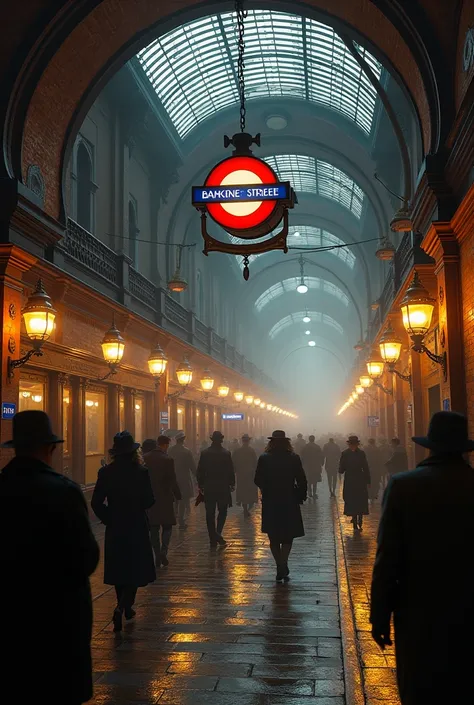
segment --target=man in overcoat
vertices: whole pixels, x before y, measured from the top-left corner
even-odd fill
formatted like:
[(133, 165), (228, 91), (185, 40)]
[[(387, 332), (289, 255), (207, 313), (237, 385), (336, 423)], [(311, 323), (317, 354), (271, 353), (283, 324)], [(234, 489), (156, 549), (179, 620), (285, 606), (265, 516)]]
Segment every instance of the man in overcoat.
[(398, 473), (408, 471), (408, 458), (406, 450), (402, 445), (399, 438), (393, 438), (391, 441), (391, 455), (389, 459), (386, 463), (386, 469), (390, 477)]
[(355, 530), (361, 530), (363, 525), (363, 516), (369, 514), (368, 499), (368, 488), (371, 482), (370, 472), (366, 456), (364, 451), (360, 449), (360, 439), (355, 435), (350, 435), (347, 442), (348, 447), (341, 455), (339, 469), (339, 473), (344, 475), (344, 485), (343, 489), (344, 507), (344, 515), (352, 517), (352, 523)]
[[(220, 431), (214, 431), (211, 437), (211, 446), (202, 451), (197, 468), (197, 477), (199, 488), (204, 496), (206, 512), (206, 519), (211, 548), (215, 548), (218, 544), (224, 546), (226, 542), (222, 535), (227, 515), (228, 507), (232, 505), (232, 492), (235, 487), (235, 476), (231, 453), (223, 447), (224, 436)], [(216, 509), (218, 514), (216, 523)]]
[(31, 410), (18, 413), (13, 419), (13, 439), (2, 446), (15, 449), (15, 457), (4, 467), (0, 476), (0, 563), (2, 575), (0, 582), (0, 601), (2, 605), (1, 629), (4, 646), (1, 660), (0, 699), (2, 703), (24, 702), (45, 703), (49, 705), (78, 705), (92, 698), (91, 654), (92, 608), (89, 578), (98, 564), (99, 549), (91, 529), (86, 505), (81, 488), (69, 479), (55, 472), (51, 467), (54, 450), (63, 440), (53, 433), (49, 418), (44, 412)]
[(309, 442), (303, 446), (300, 456), (307, 480), (308, 486), (308, 496), (312, 498), (318, 499), (317, 490), (317, 485), (322, 479), (322, 467), (324, 460), (324, 456), (321, 448), (315, 441), (315, 435), (309, 435)]
[(240, 447), (233, 451), (232, 457), (237, 483), (236, 501), (243, 507), (245, 517), (250, 516), (250, 508), (258, 502), (258, 491), (254, 481), (258, 458), (254, 449), (251, 445), (251, 438), (248, 434), (244, 434), (241, 439), (242, 443)]
[(168, 450), (170, 443), (170, 437), (163, 435), (157, 439), (157, 448), (144, 455), (144, 460), (149, 472), (152, 489), (156, 501), (148, 511), (151, 541), (155, 557), (155, 567), (169, 566), (168, 552), (172, 533), (172, 527), (177, 524), (174, 508), (175, 501), (181, 500), (181, 492), (177, 482), (173, 459), (168, 456)]
[(474, 662), (474, 563), (472, 559), (474, 542), (474, 472), (463, 455), (474, 450), (474, 442), (468, 439), (467, 419), (458, 413), (443, 411), (434, 414), (426, 437), (414, 437), (412, 441), (430, 450), (430, 456), (421, 462), (415, 470), (393, 476), (385, 493), (372, 583), (371, 604), (372, 636), (382, 649), (390, 643), (390, 620), (394, 617), (398, 685), (403, 705), (454, 705), (472, 702), (472, 666)]
[(178, 485), (181, 493), (181, 500), (177, 500), (177, 511), (179, 524), (179, 528), (183, 530), (187, 528), (186, 521), (190, 513), (190, 501), (194, 494), (194, 479), (196, 475), (196, 464), (191, 450), (185, 446), (186, 435), (183, 431), (179, 431), (175, 438), (176, 444), (170, 448), (167, 455), (174, 460), (174, 468)]
[(341, 453), (340, 447), (334, 440), (334, 438), (329, 438), (328, 443), (324, 444), (323, 453), (325, 461), (325, 467), (328, 479), (328, 483), (331, 497), (335, 497), (335, 492), (337, 485), (337, 480), (338, 470)]

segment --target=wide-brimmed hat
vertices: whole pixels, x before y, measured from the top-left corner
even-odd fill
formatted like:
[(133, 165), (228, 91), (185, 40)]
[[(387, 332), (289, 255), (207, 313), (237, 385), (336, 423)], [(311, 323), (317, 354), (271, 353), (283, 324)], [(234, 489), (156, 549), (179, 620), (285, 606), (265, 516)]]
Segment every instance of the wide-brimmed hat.
[(51, 423), (49, 417), (44, 411), (36, 410), (28, 410), (17, 413), (13, 418), (12, 439), (0, 445), (5, 448), (24, 447), (33, 447), (41, 445), (45, 445), (61, 443), (65, 441), (53, 433)]
[(113, 446), (109, 451), (111, 455), (115, 456), (132, 453), (140, 447), (140, 444), (134, 441), (134, 439), (131, 433), (125, 430), (114, 435)]
[(273, 439), (280, 440), (292, 440), (287, 437), (286, 438), (286, 433), (282, 430), (274, 430), (269, 438), (268, 436), (268, 440), (275, 440)]
[(348, 438), (347, 443), (351, 445), (356, 444), (360, 444), (360, 440), (357, 435), (353, 434), (350, 434)]
[(220, 442), (224, 440), (224, 435), (219, 431), (214, 431), (210, 437), (211, 441), (216, 441)]
[(142, 452), (145, 454), (157, 449), (157, 443), (156, 439), (147, 439), (143, 441), (142, 446)]
[(468, 425), (467, 418), (463, 415), (455, 412), (447, 411), (440, 411), (433, 415), (430, 422), (427, 435), (422, 437), (411, 437), (416, 444), (434, 451), (438, 453), (446, 453), (461, 454), (474, 451), (474, 441), (469, 439), (468, 434)]
[(183, 430), (179, 431), (178, 432), (175, 436), (175, 440), (185, 439), (186, 437), (186, 435)]
[(248, 441), (252, 440), (252, 437), (248, 436), (250, 435), (246, 433), (242, 435), (241, 440), (244, 441)]

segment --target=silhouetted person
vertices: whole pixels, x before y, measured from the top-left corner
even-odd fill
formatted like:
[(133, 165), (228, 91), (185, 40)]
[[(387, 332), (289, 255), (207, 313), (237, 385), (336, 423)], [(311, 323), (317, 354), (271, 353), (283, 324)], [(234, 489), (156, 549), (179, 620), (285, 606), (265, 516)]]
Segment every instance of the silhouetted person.
[(303, 436), (300, 432), (298, 435), (297, 433), (297, 438), (294, 444), (294, 452), (300, 455), (302, 451), (306, 444), (306, 442), (303, 437)]
[(308, 487), (308, 496), (317, 499), (317, 485), (322, 479), (322, 465), (324, 461), (324, 457), (321, 447), (315, 443), (315, 436), (310, 434), (308, 443), (304, 445), (300, 454), (303, 467), (307, 479)]
[(187, 528), (186, 521), (190, 513), (190, 501), (194, 494), (194, 484), (193, 479), (196, 475), (196, 464), (192, 452), (184, 444), (187, 436), (181, 431), (175, 436), (176, 444), (169, 449), (168, 456), (174, 460), (174, 468), (178, 485), (181, 493), (181, 499), (177, 501), (177, 508), (179, 528), (183, 530)]
[(277, 567), (277, 581), (288, 579), (289, 574), (288, 561), (294, 539), (305, 535), (300, 506), (307, 498), (307, 481), (300, 458), (293, 450), (290, 440), (282, 430), (276, 430), (272, 434), (264, 454), (259, 457), (255, 478), (255, 483), (262, 491), (262, 532), (268, 534), (271, 551)]
[(162, 434), (158, 439), (156, 448), (145, 454), (144, 459), (149, 471), (151, 485), (156, 501), (148, 511), (151, 541), (155, 557), (155, 567), (169, 566), (168, 553), (172, 533), (172, 527), (176, 525), (175, 502), (181, 499), (180, 489), (177, 482), (173, 459), (168, 456), (168, 450), (170, 443), (170, 438)]
[[(227, 516), (228, 507), (232, 505), (232, 492), (235, 486), (235, 477), (231, 453), (222, 447), (224, 436), (220, 431), (214, 431), (211, 437), (211, 446), (202, 451), (197, 468), (197, 477), (199, 488), (204, 497), (206, 512), (206, 519), (211, 548), (215, 548), (217, 544), (227, 545), (222, 535)], [(218, 513), (216, 522), (216, 508)]]
[(391, 449), (392, 453), (390, 458), (386, 463), (386, 468), (390, 477), (401, 472), (404, 472), (408, 470), (408, 457), (405, 449), (401, 444), (399, 438), (393, 438), (391, 441)]
[(242, 445), (232, 453), (232, 458), (237, 483), (236, 502), (243, 506), (244, 514), (248, 518), (250, 509), (258, 500), (258, 491), (254, 481), (258, 458), (254, 449), (250, 444), (251, 439), (248, 434), (244, 434), (241, 439)]
[(335, 442), (333, 438), (329, 438), (328, 443), (324, 444), (323, 453), (325, 461), (325, 467), (328, 479), (328, 483), (331, 497), (335, 497), (335, 493), (337, 485), (337, 480), (341, 451), (340, 446)]
[(360, 441), (356, 435), (350, 435), (347, 442), (348, 448), (341, 454), (339, 469), (339, 473), (344, 474), (344, 479), (343, 498), (345, 503), (344, 510), (344, 515), (352, 517), (353, 530), (362, 529), (363, 523), (363, 516), (369, 514), (368, 501), (368, 487), (371, 482), (370, 473), (365, 453), (360, 448)]
[(139, 450), (140, 444), (134, 442), (133, 436), (127, 431), (122, 431), (114, 436), (113, 448), (108, 451), (113, 461), (100, 469), (91, 502), (92, 509), (97, 516), (106, 526), (105, 536), (104, 583), (115, 586), (117, 604), (113, 616), (114, 631), (122, 631), (122, 615), (131, 620), (135, 615), (133, 608), (138, 587), (145, 586), (156, 579), (146, 511), (155, 501), (152, 490), (148, 470), (144, 465)]
[(472, 665), (474, 661), (474, 564), (472, 558), (474, 539), (474, 471), (462, 455), (474, 450), (474, 441), (468, 440), (467, 419), (458, 413), (441, 411), (432, 417), (427, 436), (413, 438), (414, 442), (430, 450), (430, 456), (421, 462), (415, 470), (393, 476), (385, 493), (372, 584), (371, 622), (373, 639), (383, 648), (390, 642), (390, 619), (394, 615), (398, 686), (403, 705), (445, 705), (472, 702)]
[(239, 440), (236, 438), (235, 437), (229, 445), (229, 451), (232, 453), (240, 448)]
[(382, 489), (386, 488), (389, 477), (388, 469), (386, 465), (388, 461), (389, 461), (393, 454), (391, 446), (387, 442), (387, 438), (380, 438), (377, 446), (379, 451), (380, 456), (381, 470), (381, 483)]
[(53, 433), (48, 416), (44, 412), (31, 410), (18, 413), (13, 417), (13, 439), (1, 445), (5, 448), (15, 448), (15, 457), (3, 469), (0, 475), (0, 597), (2, 608), (1, 626), (4, 645), (1, 660), (0, 699), (2, 703), (24, 702), (43, 703), (50, 705), (78, 705), (92, 698), (91, 652), (92, 610), (89, 577), (95, 569), (99, 558), (99, 548), (91, 530), (86, 504), (81, 489), (72, 481), (54, 471), (51, 466), (55, 448), (64, 441)]
[(373, 500), (377, 499), (381, 481), (386, 469), (382, 467), (381, 461), (380, 450), (376, 445), (375, 438), (369, 438), (365, 451), (370, 473), (371, 483), (369, 494), (369, 498)]

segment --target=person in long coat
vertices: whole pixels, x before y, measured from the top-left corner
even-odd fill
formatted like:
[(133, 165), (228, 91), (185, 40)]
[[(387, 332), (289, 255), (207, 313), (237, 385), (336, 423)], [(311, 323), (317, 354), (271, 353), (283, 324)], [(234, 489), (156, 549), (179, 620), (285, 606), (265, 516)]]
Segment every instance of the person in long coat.
[(325, 463), (325, 467), (327, 475), (330, 492), (330, 497), (335, 497), (335, 492), (337, 485), (337, 478), (341, 452), (339, 445), (335, 443), (334, 438), (329, 438), (328, 443), (324, 444), (323, 452)]
[(377, 499), (382, 477), (385, 472), (385, 468), (382, 467), (380, 450), (376, 445), (375, 438), (369, 438), (365, 451), (370, 473), (371, 481), (369, 497), (372, 501)]
[(254, 449), (250, 444), (252, 439), (248, 434), (244, 434), (241, 439), (242, 445), (232, 453), (232, 459), (237, 483), (236, 500), (243, 508), (245, 517), (249, 517), (249, 510), (254, 504), (258, 502), (258, 490), (254, 482), (255, 472), (257, 465), (258, 458)]
[(13, 416), (13, 438), (1, 447), (15, 449), (15, 456), (3, 469), (0, 475), (0, 563), (2, 574), (0, 582), (0, 599), (2, 606), (1, 628), (4, 645), (1, 659), (0, 700), (3, 704), (30, 702), (52, 705), (78, 705), (92, 698), (92, 670), (90, 645), (92, 629), (92, 605), (89, 578), (99, 561), (99, 547), (92, 532), (82, 491), (76, 483), (52, 470), (53, 457), (56, 447), (64, 441), (53, 433), (48, 416), (43, 411), (28, 410)]
[(344, 475), (344, 479), (343, 498), (345, 503), (344, 510), (344, 514), (351, 517), (354, 530), (362, 529), (363, 523), (363, 515), (369, 515), (368, 498), (368, 487), (371, 482), (370, 472), (365, 452), (360, 449), (360, 442), (357, 436), (350, 435), (347, 442), (348, 448), (341, 455), (339, 469), (339, 473)]
[(406, 472), (408, 469), (408, 458), (406, 450), (401, 444), (400, 439), (394, 437), (391, 441), (391, 455), (389, 459), (386, 463), (386, 468), (390, 477), (401, 472)]
[(390, 481), (384, 497), (372, 583), (371, 600), (372, 637), (383, 649), (390, 644), (390, 616), (394, 615), (397, 676), (402, 705), (442, 705), (472, 702), (472, 665), (474, 661), (474, 563), (472, 559), (474, 540), (474, 471), (462, 455), (474, 451), (474, 441), (468, 439), (467, 419), (458, 413), (442, 411), (434, 414), (426, 437), (413, 437), (414, 442), (430, 450), (430, 456), (421, 462), (415, 470), (395, 475)]
[(309, 435), (309, 442), (303, 446), (300, 455), (302, 463), (308, 483), (308, 496), (317, 499), (317, 485), (322, 479), (322, 467), (324, 460), (323, 452), (320, 446), (315, 443), (315, 435)]
[[(202, 451), (197, 468), (197, 477), (199, 489), (204, 498), (206, 513), (206, 520), (211, 548), (216, 548), (217, 545), (225, 546), (226, 542), (222, 535), (226, 520), (229, 506), (232, 506), (232, 493), (235, 487), (235, 475), (231, 453), (223, 447), (224, 436), (220, 431), (214, 431), (211, 437), (211, 446)], [(217, 511), (217, 524), (216, 521), (216, 509)]]
[(113, 615), (114, 631), (122, 631), (122, 616), (129, 620), (135, 616), (133, 608), (138, 587), (145, 586), (156, 579), (146, 511), (153, 505), (155, 501), (147, 468), (143, 464), (139, 450), (140, 444), (134, 442), (133, 436), (126, 430), (115, 435), (113, 447), (109, 452), (113, 461), (100, 469), (91, 502), (91, 506), (95, 514), (106, 525), (105, 538), (104, 577), (105, 584), (114, 585), (118, 602)]
[(255, 483), (262, 491), (262, 532), (268, 535), (271, 549), (277, 568), (276, 580), (287, 580), (290, 572), (288, 562), (294, 539), (305, 535), (300, 505), (307, 499), (307, 481), (299, 455), (294, 452), (290, 440), (282, 430), (276, 430), (272, 434), (264, 454), (259, 457), (255, 478)]
[(174, 468), (178, 485), (180, 490), (181, 500), (177, 500), (177, 511), (179, 524), (179, 528), (183, 530), (187, 528), (186, 521), (191, 511), (190, 502), (195, 493), (194, 484), (194, 479), (196, 476), (196, 464), (191, 450), (184, 445), (186, 437), (185, 433), (181, 431), (175, 436), (176, 444), (169, 449), (168, 454), (174, 461)]
[(172, 534), (172, 528), (176, 525), (175, 502), (181, 500), (181, 492), (176, 477), (174, 466), (174, 460), (168, 456), (168, 450), (170, 443), (170, 437), (163, 435), (158, 438), (157, 447), (144, 455), (144, 459), (149, 471), (152, 489), (156, 500), (152, 507), (148, 509), (148, 515), (152, 545), (155, 556), (155, 567), (169, 566), (168, 552)]

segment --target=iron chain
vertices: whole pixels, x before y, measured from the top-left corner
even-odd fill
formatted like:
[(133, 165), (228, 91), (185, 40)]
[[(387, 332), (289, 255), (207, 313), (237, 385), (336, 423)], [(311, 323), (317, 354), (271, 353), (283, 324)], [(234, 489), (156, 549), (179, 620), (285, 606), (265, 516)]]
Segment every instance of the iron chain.
[(244, 55), (245, 49), (245, 20), (248, 15), (248, 10), (244, 9), (244, 0), (236, 0), (235, 5), (235, 9), (237, 21), (238, 41), (238, 61), (237, 68), (238, 86), (240, 101), (240, 128), (242, 133), (245, 132), (246, 124), (245, 82), (245, 77), (244, 73), (245, 65)]

